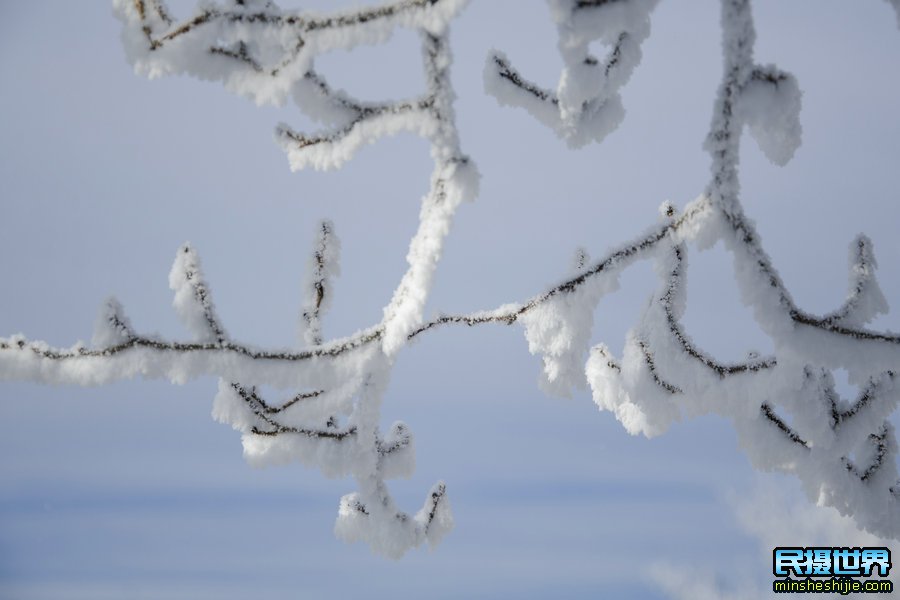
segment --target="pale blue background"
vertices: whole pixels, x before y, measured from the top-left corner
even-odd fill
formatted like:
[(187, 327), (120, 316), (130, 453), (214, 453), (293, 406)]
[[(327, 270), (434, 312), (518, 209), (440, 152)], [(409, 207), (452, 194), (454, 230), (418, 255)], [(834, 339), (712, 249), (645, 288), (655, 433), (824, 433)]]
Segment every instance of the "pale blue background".
[[(127, 382), (92, 390), (5, 382), (0, 389), (0, 596), (14, 598), (386, 598), (665, 597), (643, 572), (642, 565), (667, 561), (722, 574), (726, 584), (770, 579), (771, 553), (739, 528), (727, 498), (746, 494), (755, 481), (729, 424), (718, 418), (691, 419), (655, 440), (631, 437), (583, 391), (571, 400), (548, 399), (536, 387), (540, 359), (530, 356), (520, 327), (451, 328), (429, 334), (401, 354), (383, 412), (385, 423), (405, 419), (417, 436), (417, 472), (411, 480), (391, 483), (402, 506), (416, 510), (433, 481), (446, 479), (457, 525), (436, 552), (414, 551), (398, 563), (373, 556), (364, 545), (344, 545), (331, 535), (338, 499), (354, 485), (296, 465), (259, 471), (243, 463), (238, 434), (208, 418), (216, 381), (208, 378), (180, 387), (157, 381)], [(301, 283), (316, 219), (332, 217), (343, 243), (343, 264), (325, 334), (344, 335), (377, 321), (400, 276), (431, 166), (424, 141), (405, 135), (366, 147), (341, 172), (292, 174), (270, 131), (281, 119), (304, 131), (314, 126), (293, 107), (259, 109), (213, 84), (178, 77), (151, 82), (133, 75), (118, 41), (119, 28), (107, 3), (57, 1), (0, 3), (0, 336), (19, 332), (61, 346), (90, 337), (98, 307), (108, 294), (116, 294), (139, 330), (186, 338), (171, 309), (166, 277), (177, 246), (189, 239), (199, 249), (222, 318), (232, 336), (258, 345), (293, 344)], [(577, 244), (596, 257), (655, 222), (657, 205), (668, 199), (680, 207), (704, 190), (709, 158), (700, 150), (721, 72), (717, 1), (668, 0), (655, 11), (643, 62), (625, 89), (626, 122), (603, 143), (573, 153), (523, 111), (500, 107), (482, 91), (482, 67), (490, 47), (504, 50), (527, 77), (553, 87), (560, 69), (554, 29), (544, 3), (476, 0), (453, 26), (454, 78), (461, 143), (483, 172), (481, 197), (460, 209), (435, 281), (428, 313), (482, 309), (526, 298), (565, 275)], [(837, 306), (845, 296), (847, 244), (861, 230), (874, 239), (885, 295), (900, 303), (900, 117), (900, 32), (889, 4), (879, 0), (756, 1), (759, 63), (774, 62), (797, 75), (804, 93), (804, 146), (784, 170), (767, 163), (749, 138), (744, 144), (744, 203), (799, 305), (822, 313)], [(687, 328), (701, 346), (726, 360), (771, 347), (739, 303), (728, 257), (717, 248), (691, 257)], [(369, 99), (410, 95), (422, 88), (417, 37), (402, 31), (386, 46), (327, 55), (317, 64), (334, 85)], [(622, 291), (600, 303), (594, 337), (617, 351), (656, 282), (649, 264), (639, 264), (622, 276)], [(185, 17), (192, 2), (176, 2), (172, 12)], [(877, 324), (900, 329), (897, 313)]]

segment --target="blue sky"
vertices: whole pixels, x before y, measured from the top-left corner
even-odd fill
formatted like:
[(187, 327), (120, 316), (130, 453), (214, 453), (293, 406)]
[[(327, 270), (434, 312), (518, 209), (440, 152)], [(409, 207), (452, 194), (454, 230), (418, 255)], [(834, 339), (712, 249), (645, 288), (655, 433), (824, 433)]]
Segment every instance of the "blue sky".
[[(754, 475), (727, 422), (710, 417), (685, 421), (653, 441), (630, 436), (582, 392), (569, 401), (546, 397), (536, 387), (540, 359), (529, 355), (521, 328), (499, 326), (436, 331), (402, 351), (383, 410), (386, 423), (403, 418), (417, 436), (417, 471), (409, 481), (392, 482), (398, 501), (412, 511), (435, 479), (446, 480), (457, 526), (434, 552), (414, 551), (398, 563), (372, 556), (366, 546), (346, 546), (331, 535), (339, 498), (354, 486), (296, 465), (256, 471), (242, 462), (239, 435), (208, 417), (216, 382), (207, 378), (183, 386), (137, 380), (88, 390), (6, 382), (0, 388), (0, 592), (16, 598), (243, 598), (261, 589), (273, 597), (341, 597), (364, 592), (370, 597), (667, 597), (645, 573), (651, 563), (715, 573), (725, 588), (766, 582), (771, 549), (740, 520), (750, 503), (771, 502), (773, 513), (788, 502), (798, 522), (820, 510), (802, 503), (792, 479)], [(116, 294), (139, 329), (186, 338), (174, 314), (166, 278), (177, 246), (189, 239), (199, 250), (221, 317), (234, 337), (260, 346), (293, 344), (304, 267), (316, 220), (331, 217), (342, 240), (342, 272), (324, 333), (339, 337), (376, 322), (400, 276), (431, 168), (425, 141), (402, 135), (364, 149), (340, 171), (291, 173), (270, 132), (280, 120), (303, 132), (314, 127), (295, 107), (260, 109), (212, 84), (180, 77), (149, 82), (132, 74), (119, 43), (118, 24), (106, 3), (45, 2), (0, 5), (0, 203), (5, 235), (0, 236), (0, 336), (18, 332), (62, 346), (89, 337), (102, 299)], [(655, 11), (643, 61), (623, 92), (627, 119), (604, 143), (573, 152), (522, 111), (501, 107), (481, 89), (484, 58), (492, 47), (503, 50), (527, 77), (553, 87), (560, 69), (554, 28), (543, 2), (474, 1), (453, 26), (454, 74), (461, 142), (483, 173), (479, 199), (460, 209), (436, 277), (427, 314), (483, 309), (529, 297), (564, 276), (579, 244), (596, 257), (653, 224), (662, 200), (682, 206), (704, 190), (710, 162), (701, 149), (721, 71), (717, 3), (669, 0)], [(743, 148), (743, 203), (798, 304), (815, 313), (835, 308), (845, 294), (847, 245), (860, 230), (873, 238), (887, 301), (900, 300), (899, 115), (900, 37), (894, 13), (885, 1), (756, 1), (758, 63), (774, 62), (797, 76), (803, 93), (804, 144), (786, 168), (772, 166), (748, 139)], [(691, 255), (686, 327), (702, 347), (726, 360), (772, 348), (739, 301), (727, 255), (718, 247)], [(406, 31), (382, 47), (330, 54), (317, 63), (335, 86), (365, 98), (404, 97), (422, 88), (417, 39)], [(617, 352), (656, 283), (649, 264), (638, 264), (621, 277), (621, 291), (600, 304), (593, 338)], [(899, 330), (896, 312), (875, 324)], [(758, 490), (784, 486), (773, 502)], [(185, 16), (192, 3), (176, 2), (172, 11)]]

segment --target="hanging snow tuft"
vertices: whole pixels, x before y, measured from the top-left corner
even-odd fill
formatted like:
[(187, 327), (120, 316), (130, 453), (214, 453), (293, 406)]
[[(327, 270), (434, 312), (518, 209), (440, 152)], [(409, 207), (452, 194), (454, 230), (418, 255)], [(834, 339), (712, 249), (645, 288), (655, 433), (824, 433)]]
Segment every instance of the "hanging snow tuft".
[(770, 66), (756, 68), (741, 93), (739, 107), (752, 135), (767, 158), (774, 163), (780, 166), (787, 164), (801, 144), (801, 125), (799, 119), (802, 95), (795, 77)]

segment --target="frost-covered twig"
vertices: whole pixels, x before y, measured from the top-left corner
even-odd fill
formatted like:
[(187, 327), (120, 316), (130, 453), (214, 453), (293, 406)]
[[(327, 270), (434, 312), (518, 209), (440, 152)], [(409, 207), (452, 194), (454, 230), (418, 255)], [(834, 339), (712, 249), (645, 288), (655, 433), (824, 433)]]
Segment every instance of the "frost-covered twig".
[[(221, 81), (230, 91), (250, 97), (259, 104), (283, 104), (290, 97), (309, 115), (329, 125), (331, 129), (313, 134), (299, 133), (283, 123), (277, 127), (276, 137), (287, 153), (293, 170), (309, 167), (327, 169), (340, 166), (363, 145), (383, 136), (409, 130), (444, 148), (441, 161), (463, 160), (447, 131), (450, 91), (443, 73), (450, 61), (444, 45), (448, 23), (465, 5), (468, 0), (400, 0), (378, 7), (323, 15), (283, 10), (270, 1), (246, 0), (219, 5), (205, 2), (193, 17), (176, 22), (160, 0), (114, 0), (116, 14), (124, 23), (123, 37), (128, 55), (136, 70), (151, 77), (183, 73)], [(385, 42), (398, 27), (418, 30), (421, 34), (428, 88), (421, 96), (408, 100), (364, 103), (332, 89), (314, 67), (315, 57), (331, 50)]]
[[(494, 51), (488, 56), (484, 72), (485, 88), (503, 104), (522, 107), (551, 129), (571, 147), (576, 148), (593, 141), (600, 142), (620, 124), (625, 114), (618, 90), (627, 82), (641, 58), (641, 45), (650, 33), (649, 16), (659, 0), (548, 0), (553, 19), (557, 25), (559, 38), (558, 48), (565, 65), (555, 92), (529, 81), (516, 70), (502, 52)], [(589, 44), (597, 40), (610, 47), (608, 55), (601, 60), (589, 53)]]
[(316, 246), (313, 253), (310, 267), (309, 280), (305, 285), (308, 296), (301, 313), (300, 326), (301, 339), (309, 346), (316, 346), (322, 344), (321, 324), (320, 320), (321, 316), (327, 309), (330, 303), (332, 294), (331, 283), (331, 277), (340, 274), (339, 260), (340, 254), (340, 241), (334, 234), (334, 225), (329, 221), (325, 220), (320, 223), (317, 232)]

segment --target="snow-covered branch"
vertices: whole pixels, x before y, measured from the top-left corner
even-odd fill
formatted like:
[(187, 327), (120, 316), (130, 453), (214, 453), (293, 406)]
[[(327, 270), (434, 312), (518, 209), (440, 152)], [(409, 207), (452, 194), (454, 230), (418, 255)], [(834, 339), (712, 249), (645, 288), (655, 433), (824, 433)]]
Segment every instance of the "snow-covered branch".
[(312, 256), (309, 279), (305, 286), (309, 295), (301, 313), (300, 328), (301, 339), (310, 347), (322, 344), (321, 321), (321, 316), (327, 309), (330, 303), (332, 294), (331, 283), (331, 277), (340, 274), (339, 260), (340, 254), (340, 244), (338, 239), (334, 234), (334, 225), (328, 220), (319, 223), (316, 246)]
[[(182, 21), (175, 21), (161, 0), (114, 0), (116, 14), (124, 23), (123, 38), (128, 56), (137, 71), (151, 77), (181, 73), (222, 82), (228, 90), (249, 97), (259, 104), (283, 104), (290, 98), (309, 115), (331, 128), (312, 134), (299, 133), (283, 123), (276, 130), (276, 138), (289, 156), (292, 170), (313, 166), (318, 169), (338, 168), (363, 145), (388, 135), (410, 130), (435, 144), (435, 160), (455, 162), (465, 159), (458, 150), (449, 111), (452, 94), (445, 74), (450, 62), (445, 39), (449, 22), (465, 5), (467, 0), (402, 0), (374, 8), (323, 15), (286, 11), (265, 0), (242, 0), (222, 6), (205, 2), (195, 15)], [(314, 67), (315, 56), (333, 50), (386, 42), (397, 27), (420, 31), (428, 89), (421, 96), (407, 100), (380, 102), (361, 102), (331, 88)]]
[[(346, 338), (326, 340), (320, 322), (332, 297), (331, 277), (337, 275), (340, 245), (330, 221), (320, 223), (300, 316), (303, 349), (260, 349), (230, 338), (219, 318), (196, 251), (188, 244), (179, 249), (169, 277), (175, 308), (194, 338), (188, 342), (139, 334), (114, 298), (104, 304), (91, 345), (60, 349), (19, 336), (0, 339), (0, 378), (93, 386), (137, 375), (180, 382), (211, 373), (220, 378), (213, 416), (240, 431), (246, 458), (255, 465), (300, 461), (332, 477), (353, 476), (359, 490), (342, 497), (335, 531), (342, 539), (368, 541), (376, 551), (395, 557), (424, 542), (436, 543), (453, 524), (445, 484), (437, 482), (413, 517), (397, 508), (384, 481), (411, 475), (414, 463), (414, 435), (399, 421), (384, 434), (379, 428), (380, 407), (396, 355), (411, 339), (445, 325), (522, 324), (530, 351), (543, 357), (542, 389), (562, 396), (587, 385), (600, 409), (611, 411), (629, 432), (657, 436), (682, 417), (713, 413), (731, 419), (754, 466), (796, 474), (813, 500), (835, 507), (873, 533), (900, 539), (900, 484), (896, 465), (897, 444), (891, 421), (900, 397), (900, 335), (866, 326), (888, 307), (875, 276), (873, 243), (861, 235), (850, 246), (850, 288), (844, 304), (822, 317), (798, 308), (774, 267), (740, 201), (739, 142), (746, 127), (772, 163), (786, 165), (800, 144), (800, 89), (796, 78), (773, 65), (759, 66), (753, 60), (755, 33), (749, 0), (722, 0), (724, 69), (705, 146), (711, 157), (711, 178), (703, 193), (680, 212), (666, 202), (657, 224), (593, 262), (580, 252), (576, 273), (527, 300), (483, 311), (424, 319), (423, 310), (456, 208), (477, 195), (478, 172), (460, 147), (453, 110), (447, 25), (466, 3), (462, 0), (409, 0), (325, 16), (283, 11), (268, 1), (239, 0), (224, 6), (207, 3), (193, 17), (177, 22), (160, 0), (115, 0), (128, 56), (139, 72), (152, 76), (182, 72), (217, 81), (259, 103), (293, 101), (329, 129), (307, 135), (281, 124), (276, 134), (294, 169), (340, 167), (361, 145), (400, 131), (412, 131), (429, 141), (434, 169), (407, 257), (408, 266), (379, 322)], [(527, 81), (499, 51), (487, 57), (486, 87), (503, 103), (524, 107), (573, 147), (601, 140), (624, 118), (619, 92), (639, 62), (655, 0), (549, 0), (565, 68), (554, 92)], [(774, 355), (731, 363), (719, 360), (692, 340), (681, 321), (687, 301), (686, 266), (690, 246), (707, 247), (721, 240), (730, 251), (743, 300), (774, 345)], [(315, 56), (329, 50), (385, 42), (397, 26), (420, 32), (426, 90), (413, 99), (364, 103), (330, 87), (314, 66)], [(652, 260), (661, 282), (618, 358), (603, 344), (591, 345), (594, 312), (601, 298), (617, 288), (619, 274), (637, 260)], [(838, 397), (830, 371), (844, 368), (862, 391), (853, 401)], [(294, 390), (280, 402), (264, 399), (257, 385)], [(587, 52), (595, 39), (611, 48), (602, 60)]]
[[(529, 81), (516, 70), (502, 52), (494, 51), (487, 59), (484, 75), (486, 89), (502, 104), (522, 107), (551, 129), (571, 147), (580, 147), (592, 141), (600, 142), (619, 125), (625, 116), (619, 90), (628, 80), (641, 59), (641, 45), (650, 33), (649, 16), (659, 0), (550, 0), (548, 3), (559, 34), (558, 48), (565, 65), (555, 92)], [(605, 58), (599, 59), (590, 53), (589, 44), (597, 40), (611, 48)]]

